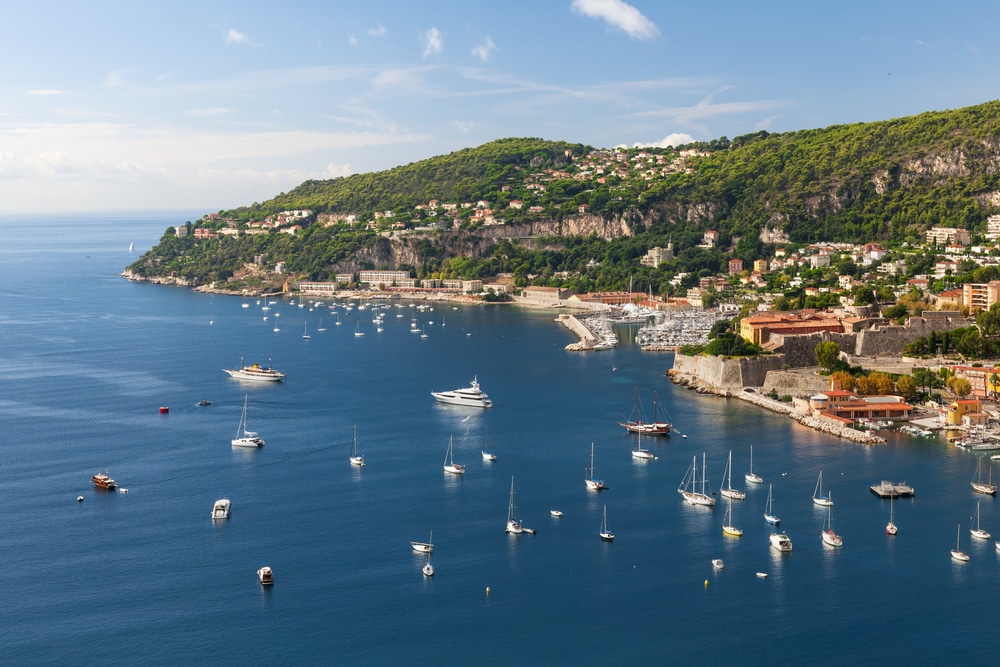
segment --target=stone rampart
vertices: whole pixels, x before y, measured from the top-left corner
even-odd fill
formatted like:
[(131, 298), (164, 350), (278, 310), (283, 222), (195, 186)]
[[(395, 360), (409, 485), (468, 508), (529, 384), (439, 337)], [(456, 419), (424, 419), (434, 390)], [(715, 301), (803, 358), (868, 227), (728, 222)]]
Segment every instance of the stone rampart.
[(738, 390), (745, 386), (758, 387), (763, 386), (768, 371), (779, 369), (785, 364), (783, 355), (773, 355), (756, 358), (726, 358), (708, 355), (687, 356), (677, 353), (674, 358), (673, 373), (686, 376), (696, 385), (710, 387), (715, 390)]
[(930, 315), (926, 317), (910, 317), (903, 326), (892, 325), (859, 331), (854, 354), (860, 356), (884, 355), (900, 356), (904, 346), (932, 332), (943, 332), (974, 325), (974, 319), (960, 316), (934, 316)]

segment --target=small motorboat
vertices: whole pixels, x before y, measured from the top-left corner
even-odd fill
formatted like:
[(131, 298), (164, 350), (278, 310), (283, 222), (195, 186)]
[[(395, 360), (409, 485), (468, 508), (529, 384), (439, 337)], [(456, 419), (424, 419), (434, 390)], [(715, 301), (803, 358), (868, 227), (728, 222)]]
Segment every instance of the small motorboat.
[(165, 406), (161, 406), (159, 409), (160, 414), (165, 414), (169, 413), (169, 407)]
[(212, 405), (210, 401), (206, 399), (202, 399), (196, 404), (199, 406), (207, 406)]
[(724, 569), (725, 565), (723, 560), (721, 559), (713, 559), (712, 564), (715, 569), (720, 570)]
[(767, 578), (768, 576), (768, 574), (764, 572), (757, 572), (756, 575), (759, 578)]
[(550, 510), (550, 515), (553, 517), (559, 518), (563, 516), (563, 512), (560, 510)]
[(492, 462), (497, 460), (497, 456), (491, 452), (483, 450), (481, 453), (483, 460)]
[(264, 566), (257, 571), (257, 575), (261, 585), (273, 585), (274, 582), (273, 573), (269, 566)]

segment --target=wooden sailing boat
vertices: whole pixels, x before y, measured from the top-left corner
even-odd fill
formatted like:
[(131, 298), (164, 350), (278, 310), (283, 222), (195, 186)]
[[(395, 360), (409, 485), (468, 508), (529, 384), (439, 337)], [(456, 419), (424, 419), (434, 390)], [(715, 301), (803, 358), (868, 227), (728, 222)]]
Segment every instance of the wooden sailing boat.
[(769, 484), (769, 492), (765, 508), (764, 517), (767, 522), (773, 525), (777, 525), (780, 524), (780, 518), (775, 515), (773, 511), (773, 499), (772, 495), (773, 489), (773, 485)]
[(726, 498), (738, 500), (744, 500), (746, 497), (746, 493), (740, 490), (731, 488), (732, 456), (732, 451), (730, 450), (726, 469), (724, 475), (725, 481), (725, 485), (721, 490), (721, 494)]
[(363, 467), (365, 466), (364, 455), (358, 455), (357, 450), (357, 446), (356, 427), (355, 425), (352, 447), (352, 451), (350, 457), (350, 463), (356, 466)]
[(629, 418), (623, 420), (618, 423), (631, 433), (641, 433), (649, 435), (660, 435), (669, 436), (672, 425), (672, 423), (658, 420), (658, 399), (655, 390), (653, 396), (653, 421), (649, 422), (644, 421), (643, 416), (640, 410), (639, 392), (638, 387), (635, 390), (635, 400), (633, 410)]
[(749, 463), (747, 471), (745, 475), (746, 482), (759, 484), (763, 481), (761, 477), (753, 472), (753, 450), (751, 444), (750, 448), (750, 452)]

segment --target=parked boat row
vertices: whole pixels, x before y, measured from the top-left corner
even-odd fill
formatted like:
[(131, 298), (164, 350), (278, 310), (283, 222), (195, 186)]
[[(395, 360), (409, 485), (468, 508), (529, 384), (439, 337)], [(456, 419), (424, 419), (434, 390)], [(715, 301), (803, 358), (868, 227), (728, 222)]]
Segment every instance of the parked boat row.
[(711, 310), (705, 311), (692, 309), (670, 312), (662, 322), (651, 326), (643, 326), (636, 335), (635, 342), (643, 349), (672, 349), (685, 345), (702, 345), (708, 343), (708, 336), (713, 325), (720, 319), (725, 319), (725, 315), (719, 312)]

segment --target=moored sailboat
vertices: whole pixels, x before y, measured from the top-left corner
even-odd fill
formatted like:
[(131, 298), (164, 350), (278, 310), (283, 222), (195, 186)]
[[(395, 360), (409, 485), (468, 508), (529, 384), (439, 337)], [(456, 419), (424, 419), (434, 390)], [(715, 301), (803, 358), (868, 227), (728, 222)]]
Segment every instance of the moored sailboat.
[(599, 534), (602, 540), (610, 542), (614, 540), (614, 533), (609, 530), (607, 524), (607, 516), (606, 505), (604, 506), (603, 517), (601, 527)]
[(820, 471), (812, 499), (815, 504), (821, 506), (830, 506), (833, 504), (829, 497), (823, 493), (822, 484), (822, 471)]
[(773, 499), (772, 495), (773, 491), (773, 485), (769, 483), (769, 492), (765, 507), (764, 518), (769, 524), (776, 525), (780, 524), (780, 518), (774, 514), (773, 507)]
[(745, 475), (746, 482), (759, 484), (763, 482), (763, 479), (758, 475), (753, 472), (753, 449), (751, 444), (750, 449), (749, 463), (747, 471)]
[(987, 495), (995, 495), (997, 492), (997, 487), (992, 482), (992, 463), (990, 463), (989, 476), (987, 483), (982, 480), (982, 468), (983, 456), (978, 457), (976, 477), (972, 480), (971, 485), (976, 492)]
[(465, 469), (463, 465), (453, 463), (453, 437), (450, 435), (448, 448), (443, 467), (444, 471), (453, 474), (465, 474)]
[(886, 533), (892, 536), (897, 535), (898, 529), (893, 520), (893, 495), (890, 495), (890, 516), (889, 521), (886, 526)]
[(740, 490), (731, 487), (732, 457), (732, 452), (730, 449), (728, 460), (724, 474), (725, 481), (725, 485), (721, 490), (721, 495), (729, 499), (742, 500), (746, 499), (746, 493)]
[(707, 483), (705, 467), (705, 455), (703, 452), (703, 462), (700, 492), (698, 489), (697, 462), (694, 456), (692, 464), (684, 478), (678, 490), (686, 502), (693, 505), (710, 506), (715, 506), (715, 498), (705, 492)]
[(828, 512), (827, 523), (826, 527), (821, 534), (822, 541), (826, 544), (833, 547), (841, 547), (843, 544), (842, 537), (835, 533), (832, 527), (832, 508), (833, 504), (831, 500), (827, 506)]
[(231, 442), (233, 446), (252, 447), (263, 447), (265, 443), (263, 439), (259, 437), (258, 432), (247, 430), (247, 413), (248, 395), (245, 395), (245, 401), (240, 422), (238, 426), (237, 435)]
[(741, 537), (743, 534), (743, 530), (734, 526), (732, 522), (732, 503), (731, 500), (727, 503), (727, 508), (724, 519), (722, 529), (724, 535), (735, 537)]
[(602, 479), (599, 479), (596, 475), (596, 471), (594, 463), (594, 443), (592, 442), (591, 452), (589, 465), (585, 471), (585, 483), (588, 489), (595, 490), (602, 490), (608, 488)]
[(643, 460), (652, 460), (656, 457), (649, 450), (641, 447), (641, 438), (642, 434), (640, 431), (637, 435), (637, 442), (636, 447), (632, 450), (631, 454), (634, 459)]
[(649, 435), (658, 435), (669, 436), (672, 425), (670, 422), (658, 420), (658, 399), (655, 390), (653, 396), (653, 421), (649, 422), (645, 421), (640, 410), (639, 393), (638, 387), (635, 390), (635, 401), (632, 413), (629, 417), (618, 423), (631, 433), (643, 433)]
[(955, 560), (961, 562), (968, 562), (970, 559), (968, 555), (960, 549), (960, 524), (958, 525), (956, 547), (954, 550), (951, 550), (951, 557)]
[(352, 451), (350, 457), (350, 463), (356, 466), (363, 467), (365, 466), (364, 455), (358, 455), (357, 450), (356, 426), (354, 426), (354, 432), (352, 446)]
[(514, 502), (514, 477), (512, 476), (509, 502), (506, 528), (506, 532), (510, 534), (521, 534), (523, 530), (521, 521), (514, 518), (514, 511), (515, 507)]
[(991, 535), (980, 527), (980, 503), (977, 501), (976, 524), (976, 528), (970, 530), (972, 537), (979, 539), (990, 539)]

